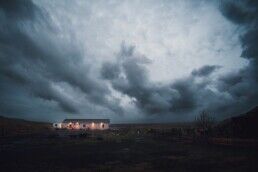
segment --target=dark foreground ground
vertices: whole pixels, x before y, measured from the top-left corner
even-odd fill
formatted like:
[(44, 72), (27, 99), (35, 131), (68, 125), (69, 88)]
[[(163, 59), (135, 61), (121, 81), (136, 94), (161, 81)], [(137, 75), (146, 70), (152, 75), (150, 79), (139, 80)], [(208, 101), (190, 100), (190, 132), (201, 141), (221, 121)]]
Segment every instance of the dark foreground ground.
[(0, 171), (6, 172), (15, 171), (34, 171), (77, 171), (75, 172), (92, 171), (104, 172), (113, 171), (121, 172), (132, 171), (144, 171), (148, 172), (157, 171), (201, 171), (210, 172), (214, 171), (237, 172), (258, 172), (258, 150), (256, 146), (232, 145), (223, 145), (196, 143), (190, 142), (183, 138), (179, 139), (155, 134), (125, 134), (117, 132), (108, 131), (103, 133), (91, 133), (90, 135), (78, 137), (73, 135), (73, 133), (54, 133), (48, 136), (44, 136), (17, 138), (2, 138), (0, 150)]

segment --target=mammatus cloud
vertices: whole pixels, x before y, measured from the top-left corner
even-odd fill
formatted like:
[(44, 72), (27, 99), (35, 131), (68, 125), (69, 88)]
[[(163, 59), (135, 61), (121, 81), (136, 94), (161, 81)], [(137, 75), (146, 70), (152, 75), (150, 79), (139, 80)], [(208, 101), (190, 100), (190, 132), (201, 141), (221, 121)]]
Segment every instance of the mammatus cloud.
[[(86, 39), (81, 40), (76, 33), (81, 32), (84, 22), (74, 30), (61, 22), (68, 20), (73, 23), (77, 22), (67, 17), (58, 18), (49, 11), (43, 2), (38, 4), (32, 1), (22, 1), (0, 1), (0, 94), (0, 113), (7, 116), (18, 116), (24, 118), (49, 121), (63, 118), (69, 115), (85, 115), (92, 118), (97, 117), (101, 114), (115, 121), (156, 121), (192, 120), (199, 111), (208, 110), (218, 119), (222, 119), (230, 115), (238, 114), (258, 104), (257, 63), (258, 52), (256, 46), (258, 42), (257, 17), (257, 3), (252, 1), (221, 1), (219, 8), (221, 14), (237, 28), (235, 32), (240, 35), (241, 46), (243, 50), (242, 57), (248, 60), (249, 64), (241, 69), (232, 65), (229, 60), (225, 66), (213, 59), (206, 64), (201, 59), (197, 58), (195, 53), (201, 51), (203, 55), (209, 55), (209, 51), (213, 52), (212, 48), (217, 49), (218, 55), (230, 48), (234, 49), (233, 45), (228, 47), (223, 44), (224, 39), (216, 39), (209, 35), (214, 35), (214, 32), (203, 32), (203, 27), (199, 27), (198, 14), (193, 13), (193, 19), (178, 15), (183, 18), (177, 22), (178, 26), (185, 25), (194, 26), (189, 30), (180, 33), (180, 37), (172, 36), (177, 40), (176, 44), (162, 37), (151, 34), (160, 19), (165, 19), (161, 25), (174, 26), (169, 29), (164, 29), (168, 36), (179, 30), (172, 21), (176, 19), (166, 10), (167, 17), (163, 12), (155, 17), (151, 4), (147, 3), (147, 10), (137, 15), (134, 22), (130, 17), (130, 10), (125, 13), (127, 8), (131, 9), (135, 3), (117, 3), (117, 6), (107, 5), (114, 12), (103, 21), (101, 18), (106, 11), (100, 7), (104, 4), (92, 4), (93, 9), (88, 10), (86, 26), (92, 23), (96, 25), (93, 30), (88, 27), (85, 31)], [(152, 80), (152, 74), (157, 78), (164, 69), (159, 64), (171, 65), (171, 69), (168, 73), (175, 73), (171, 80), (164, 82), (157, 82)], [(143, 15), (144, 19), (146, 14), (153, 19), (146, 24), (151, 31), (144, 33), (140, 32), (138, 41), (138, 30), (132, 30), (131, 23), (140, 30), (145, 27), (138, 16)], [(169, 61), (159, 62), (166, 59), (161, 52), (167, 51), (166, 56), (179, 64), (184, 63), (186, 67), (178, 72), (175, 64)], [(128, 26), (123, 27), (123, 23), (119, 23), (120, 32), (129, 34), (118, 34), (111, 26), (121, 19), (127, 21)], [(196, 7), (195, 3), (180, 2), (174, 1), (182, 7), (183, 14), (186, 7), (194, 11)], [(127, 38), (137, 38), (127, 44), (119, 40), (119, 36), (123, 36), (123, 41), (127, 43)], [(120, 48), (114, 48), (111, 39), (121, 44)], [(210, 4), (205, 7), (205, 2), (200, 11), (207, 12), (206, 8), (210, 8)], [(189, 41), (184, 41), (188, 33), (194, 38)], [(108, 53), (106, 46), (102, 47), (103, 43), (115, 52)], [(223, 73), (227, 66), (232, 66), (230, 72)], [(144, 43), (149, 46), (147, 51), (142, 47)], [(189, 71), (188, 75), (181, 75), (180, 72)], [(195, 42), (198, 38), (209, 41)], [(103, 27), (99, 22), (100, 21), (110, 27)], [(215, 33), (222, 35), (219, 28)], [(82, 15), (75, 10), (74, 15)], [(95, 35), (94, 39), (90, 39), (90, 35)], [(153, 38), (155, 43), (147, 41)], [(164, 50), (170, 44), (174, 46)], [(192, 63), (199, 63), (195, 68)], [(131, 28), (126, 32), (124, 28)], [(94, 32), (97, 28), (101, 32)], [(107, 35), (100, 35), (103, 31)], [(228, 58), (226, 52), (224, 59)], [(62, 8), (57, 6), (57, 11)], [(136, 2), (136, 6), (142, 6)], [(192, 56), (190, 62), (188, 56)], [(169, 6), (174, 7), (171, 2)], [(219, 21), (223, 20), (217, 16)], [(152, 58), (157, 55), (161, 57)], [(99, 35), (105, 38), (100, 39)], [(94, 11), (99, 11), (95, 15)], [(225, 21), (225, 26), (229, 26)], [(118, 35), (113, 35), (115, 31)]]

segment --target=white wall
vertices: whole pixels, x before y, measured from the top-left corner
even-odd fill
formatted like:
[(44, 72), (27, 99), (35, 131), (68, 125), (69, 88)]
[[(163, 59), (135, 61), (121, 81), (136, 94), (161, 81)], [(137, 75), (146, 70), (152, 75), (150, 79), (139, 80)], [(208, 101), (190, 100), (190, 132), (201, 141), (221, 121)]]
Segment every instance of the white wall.
[(109, 124), (107, 123), (86, 123), (86, 128), (94, 130), (94, 129), (99, 130), (104, 130), (109, 129)]
[[(107, 123), (79, 123), (79, 125), (75, 123), (71, 123), (72, 124), (72, 128), (75, 129), (84, 129), (99, 130), (104, 130), (109, 129), (109, 124)], [(69, 124), (69, 123), (62, 123), (62, 128), (68, 128)]]
[(60, 129), (62, 128), (62, 123), (53, 123), (53, 128)]

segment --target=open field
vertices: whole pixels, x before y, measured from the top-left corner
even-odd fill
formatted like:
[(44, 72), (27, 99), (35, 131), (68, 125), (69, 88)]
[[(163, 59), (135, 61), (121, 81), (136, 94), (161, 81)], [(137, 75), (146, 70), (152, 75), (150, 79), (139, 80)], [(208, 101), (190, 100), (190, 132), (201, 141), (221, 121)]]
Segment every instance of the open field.
[(164, 171), (235, 171), (258, 171), (258, 166), (257, 162), (258, 156), (258, 150), (256, 146), (251, 147), (228, 145), (205, 144), (189, 142), (185, 138), (171, 137), (166, 135), (142, 133), (135, 133), (135, 130), (115, 130), (100, 132), (92, 132), (82, 135), (71, 132), (65, 134), (58, 135), (63, 131), (57, 131), (48, 136), (41, 137), (17, 138), (1, 138), (0, 161), (2, 171), (95, 171)]
[(250, 138), (238, 137), (217, 137), (220, 135), (213, 135), (207, 138), (196, 134), (193, 123), (161, 124), (112, 124), (110, 130), (103, 131), (63, 130), (53, 130), (50, 123), (36, 123), (22, 120), (6, 118), (0, 118), (0, 163), (1, 171), (16, 171), (35, 172), (40, 171), (44, 172), (49, 171), (73, 171), (77, 172), (88, 171), (106, 172), (113, 171), (117, 172), (144, 171), (148, 172), (165, 171), (204, 171), (247, 172), (254, 172), (258, 171), (258, 141), (256, 137)]

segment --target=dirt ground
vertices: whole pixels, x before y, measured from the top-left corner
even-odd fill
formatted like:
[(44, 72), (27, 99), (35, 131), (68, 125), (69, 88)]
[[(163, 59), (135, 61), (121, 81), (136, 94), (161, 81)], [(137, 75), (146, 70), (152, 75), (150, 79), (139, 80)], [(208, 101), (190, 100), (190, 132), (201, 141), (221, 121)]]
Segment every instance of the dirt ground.
[(155, 137), (148, 135), (134, 135), (130, 134), (124, 135), (118, 133), (107, 132), (103, 133), (91, 133), (91, 135), (72, 135), (72, 133), (57, 135), (51, 135), (47, 137), (43, 137), (7, 138), (1, 139), (0, 156), (0, 165), (1, 171), (31, 171), (35, 172), (40, 171), (76, 171), (74, 172), (91, 171), (104, 172), (113, 171), (117, 172), (142, 171), (152, 172), (157, 171), (203, 171), (208, 172), (216, 171), (253, 172), (258, 171), (258, 149), (254, 147), (224, 146), (207, 144), (191, 143), (167, 139), (167, 136)]

